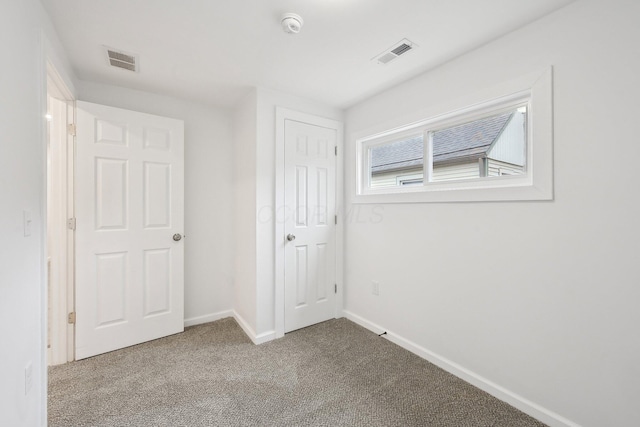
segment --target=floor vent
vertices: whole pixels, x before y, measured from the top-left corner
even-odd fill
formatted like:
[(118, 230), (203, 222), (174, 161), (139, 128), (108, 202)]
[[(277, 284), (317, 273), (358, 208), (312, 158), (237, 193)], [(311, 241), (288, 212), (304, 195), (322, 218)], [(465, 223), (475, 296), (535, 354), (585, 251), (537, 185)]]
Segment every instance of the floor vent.
[(137, 55), (127, 53), (109, 48), (106, 48), (106, 51), (109, 63), (111, 66), (135, 72), (139, 71), (138, 70), (138, 59)]
[(404, 39), (372, 59), (376, 61), (381, 64), (387, 64), (392, 61), (396, 59), (400, 56), (418, 47), (416, 44), (406, 39)]

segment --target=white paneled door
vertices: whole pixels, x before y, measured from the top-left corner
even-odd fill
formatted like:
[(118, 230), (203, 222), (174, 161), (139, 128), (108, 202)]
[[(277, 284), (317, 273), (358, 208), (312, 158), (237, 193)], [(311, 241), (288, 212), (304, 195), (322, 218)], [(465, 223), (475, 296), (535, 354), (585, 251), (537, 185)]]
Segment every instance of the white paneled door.
[(184, 163), (183, 121), (83, 102), (77, 102), (76, 195), (76, 360), (184, 331), (183, 291)]
[(336, 212), (336, 157), (334, 152), (337, 140), (337, 130), (286, 119), (285, 124), (285, 231), (285, 313), (284, 330), (288, 332), (327, 320), (335, 317), (335, 270), (336, 228), (334, 220)]

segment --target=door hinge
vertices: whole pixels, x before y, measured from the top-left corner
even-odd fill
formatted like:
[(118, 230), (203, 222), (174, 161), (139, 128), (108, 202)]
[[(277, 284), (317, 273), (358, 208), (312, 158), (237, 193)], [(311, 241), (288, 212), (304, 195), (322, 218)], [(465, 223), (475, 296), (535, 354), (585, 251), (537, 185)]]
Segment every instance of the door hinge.
[(337, 146), (333, 147), (335, 148), (335, 154), (337, 157), (338, 153), (338, 147)]
[(70, 124), (68, 125), (67, 126), (68, 134), (72, 136), (76, 136), (76, 125), (74, 124)]
[(334, 224), (337, 225), (338, 223), (338, 218), (336, 214), (334, 217)]
[(69, 218), (67, 221), (67, 228), (70, 230), (76, 230), (76, 218)]
[(337, 284), (334, 284), (334, 293), (337, 294)]
[(76, 313), (74, 312), (72, 312), (68, 314), (68, 324), (75, 324), (76, 322)]

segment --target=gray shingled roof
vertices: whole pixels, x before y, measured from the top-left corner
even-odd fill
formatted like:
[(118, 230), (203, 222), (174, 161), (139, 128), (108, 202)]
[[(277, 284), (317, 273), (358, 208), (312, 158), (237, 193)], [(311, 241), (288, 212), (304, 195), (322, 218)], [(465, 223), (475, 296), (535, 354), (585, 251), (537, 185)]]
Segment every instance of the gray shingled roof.
[[(475, 160), (484, 156), (512, 117), (513, 113), (508, 113), (434, 132), (433, 138), (433, 147), (434, 165)], [(371, 150), (372, 160), (372, 174), (394, 170), (418, 167), (423, 164), (423, 136), (417, 136), (412, 138), (384, 145)]]
[(377, 173), (392, 170), (423, 166), (423, 136), (421, 135), (410, 139), (398, 141), (390, 144), (386, 144), (371, 150), (372, 161), (371, 165), (372, 173)]

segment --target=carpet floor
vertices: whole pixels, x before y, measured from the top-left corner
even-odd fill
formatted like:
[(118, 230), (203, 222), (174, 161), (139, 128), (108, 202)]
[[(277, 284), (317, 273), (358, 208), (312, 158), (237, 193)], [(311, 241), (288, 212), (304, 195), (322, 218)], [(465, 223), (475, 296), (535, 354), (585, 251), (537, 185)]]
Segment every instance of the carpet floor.
[(257, 346), (253, 345), (233, 319), (229, 318), (206, 324), (187, 328), (183, 333), (76, 362), (49, 368), (49, 427), (93, 426), (344, 426), (544, 426), (540, 422), (409, 352), (345, 319), (333, 320), (287, 334), (284, 338)]

